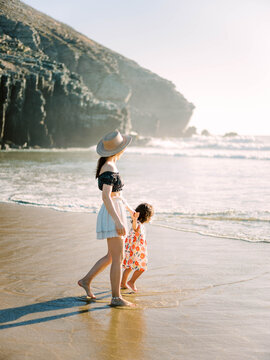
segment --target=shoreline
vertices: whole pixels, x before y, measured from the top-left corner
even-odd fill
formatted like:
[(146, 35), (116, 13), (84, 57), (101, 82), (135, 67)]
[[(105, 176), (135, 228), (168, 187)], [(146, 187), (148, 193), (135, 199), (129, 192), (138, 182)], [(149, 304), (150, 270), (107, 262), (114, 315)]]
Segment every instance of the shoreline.
[(106, 251), (106, 242), (95, 240), (95, 214), (65, 212), (39, 207), (0, 203), (0, 302), (0, 348), (3, 358), (39, 360), (64, 358), (70, 360), (80, 357), (88, 358), (90, 352), (94, 359), (103, 360), (116, 358), (122, 360), (131, 358), (157, 360), (170, 359), (197, 360), (200, 353), (200, 360), (219, 359), (245, 359), (268, 360), (270, 355), (269, 342), (269, 293), (268, 286), (270, 278), (269, 245), (262, 243), (258, 246), (243, 242), (230, 241), (153, 226), (147, 226), (147, 237), (149, 252), (149, 269), (138, 282), (139, 293), (135, 294), (123, 293), (127, 299), (137, 304), (135, 311), (109, 308), (110, 296), (109, 267), (93, 281), (93, 289), (97, 296), (97, 302), (87, 302), (82, 290), (75, 283)]
[[(248, 243), (257, 244), (263, 243), (264, 244), (270, 244), (270, 241), (266, 240), (251, 240), (244, 238), (230, 236), (224, 235), (217, 235), (209, 233), (203, 233), (201, 230), (183, 229), (178, 228), (168, 225), (151, 223), (151, 226), (163, 228), (167, 229), (181, 232), (186, 233), (196, 234), (202, 236), (210, 237), (218, 239), (232, 240), (237, 241), (243, 241)], [(64, 213), (83, 214), (95, 215), (98, 212), (76, 211), (71, 211), (58, 208), (54, 207), (38, 205), (24, 201), (16, 202), (6, 202), (0, 201), (0, 207), (2, 205), (1, 204), (6, 205), (22, 206), (39, 208), (40, 209), (46, 209)]]

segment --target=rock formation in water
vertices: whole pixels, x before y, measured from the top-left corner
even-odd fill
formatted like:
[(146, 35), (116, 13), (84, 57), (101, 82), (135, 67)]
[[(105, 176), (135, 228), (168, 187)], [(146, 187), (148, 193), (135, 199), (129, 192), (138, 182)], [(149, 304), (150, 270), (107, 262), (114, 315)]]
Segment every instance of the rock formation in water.
[(22, 146), (62, 147), (73, 146), (88, 146), (95, 143), (104, 133), (117, 127), (124, 132), (128, 132), (132, 129), (143, 135), (162, 136), (181, 136), (191, 117), (194, 105), (190, 103), (177, 91), (172, 83), (141, 67), (134, 62), (106, 48), (82, 35), (71, 28), (39, 12), (17, 0), (0, 0), (0, 131), (1, 143)]

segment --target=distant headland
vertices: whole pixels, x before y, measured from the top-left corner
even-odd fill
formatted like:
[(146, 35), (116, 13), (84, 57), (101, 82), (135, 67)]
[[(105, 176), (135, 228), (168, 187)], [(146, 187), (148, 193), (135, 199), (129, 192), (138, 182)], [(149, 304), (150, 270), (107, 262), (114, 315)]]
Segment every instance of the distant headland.
[(135, 131), (141, 135), (162, 136), (183, 136), (195, 106), (184, 98), (175, 88), (174, 84), (141, 67), (135, 62), (101, 45), (63, 24), (17, 0), (0, 0), (0, 138), (2, 149), (6, 145), (24, 147), (38, 146), (43, 147), (81, 147), (93, 145), (104, 133), (117, 127), (124, 132)]

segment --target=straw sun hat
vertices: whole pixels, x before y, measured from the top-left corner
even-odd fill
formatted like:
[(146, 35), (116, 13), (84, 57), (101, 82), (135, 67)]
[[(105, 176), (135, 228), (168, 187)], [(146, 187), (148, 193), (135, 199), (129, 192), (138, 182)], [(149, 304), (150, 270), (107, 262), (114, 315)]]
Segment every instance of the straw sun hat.
[(107, 134), (101, 139), (97, 145), (96, 150), (99, 155), (103, 157), (108, 157), (117, 154), (129, 145), (132, 139), (133, 138), (129, 135), (121, 135), (121, 133), (117, 129)]

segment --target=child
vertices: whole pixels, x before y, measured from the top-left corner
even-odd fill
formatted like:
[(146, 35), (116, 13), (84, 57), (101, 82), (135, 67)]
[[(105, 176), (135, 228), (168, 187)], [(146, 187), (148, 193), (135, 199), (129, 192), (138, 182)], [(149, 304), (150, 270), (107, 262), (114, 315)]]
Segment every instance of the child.
[[(125, 257), (123, 262), (123, 266), (125, 269), (123, 273), (121, 284), (122, 289), (132, 289), (135, 293), (137, 290), (135, 283), (136, 281), (147, 268), (147, 243), (145, 237), (145, 230), (143, 224), (149, 222), (154, 213), (153, 207), (147, 203), (143, 203), (138, 205), (133, 214), (131, 212), (132, 220), (132, 226), (128, 235), (125, 240)], [(127, 281), (128, 277), (132, 270), (135, 270), (130, 280)]]

